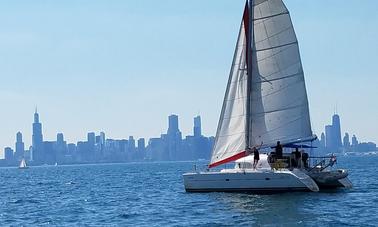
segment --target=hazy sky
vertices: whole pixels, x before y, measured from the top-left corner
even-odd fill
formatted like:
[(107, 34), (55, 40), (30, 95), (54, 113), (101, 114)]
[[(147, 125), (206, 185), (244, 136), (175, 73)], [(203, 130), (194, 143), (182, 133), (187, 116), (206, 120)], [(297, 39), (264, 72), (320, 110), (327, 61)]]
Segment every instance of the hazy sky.
[[(138, 137), (157, 137), (167, 129), (167, 116), (172, 113), (180, 115), (180, 127), (185, 135), (191, 133), (193, 117), (198, 114), (202, 115), (204, 133), (212, 136), (215, 132), (244, 5), (244, 0), (111, 0), (68, 0), (64, 1), (42, 0), (27, 1), (11, 0), (0, 2), (0, 121), (0, 148), (14, 145), (16, 131), (22, 131), (27, 147), (31, 142), (31, 125), (35, 106), (38, 106), (46, 140), (54, 140), (57, 132), (63, 132), (69, 143), (85, 139), (88, 131), (105, 131), (108, 137), (125, 138), (131, 135)], [(320, 134), (325, 124), (329, 124), (336, 105), (342, 121), (342, 130), (355, 134), (363, 141), (378, 141), (378, 124), (376, 120), (378, 113), (378, 0), (285, 0), (290, 11), (300, 44), (308, 91), (313, 129), (316, 134)]]

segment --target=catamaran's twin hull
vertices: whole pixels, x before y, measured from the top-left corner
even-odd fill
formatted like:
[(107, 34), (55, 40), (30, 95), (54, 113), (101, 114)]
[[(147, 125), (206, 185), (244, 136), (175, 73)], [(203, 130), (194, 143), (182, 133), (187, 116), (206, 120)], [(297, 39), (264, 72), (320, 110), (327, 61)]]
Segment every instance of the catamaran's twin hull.
[(318, 184), (319, 188), (324, 189), (330, 189), (345, 188), (349, 189), (353, 187), (353, 186), (352, 182), (348, 179), (348, 172), (345, 170), (338, 170), (334, 171), (314, 172), (309, 172), (308, 175)]
[(265, 193), (283, 192), (292, 191), (320, 191), (317, 185), (311, 178), (304, 174), (299, 177), (291, 172), (289, 171), (272, 172), (268, 171), (266, 172), (215, 172), (193, 173), (188, 173), (183, 175), (184, 179), (185, 190), (188, 192), (242, 192)]

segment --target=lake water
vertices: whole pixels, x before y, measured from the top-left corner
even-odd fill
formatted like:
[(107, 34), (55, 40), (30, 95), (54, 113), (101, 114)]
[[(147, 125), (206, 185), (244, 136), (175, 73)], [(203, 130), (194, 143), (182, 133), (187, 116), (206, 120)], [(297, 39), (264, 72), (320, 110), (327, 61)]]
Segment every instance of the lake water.
[(354, 185), (354, 189), (316, 193), (288, 193), (272, 195), (262, 195), (219, 193), (191, 194), (184, 191), (182, 173), (193, 169), (193, 163), (157, 163), (69, 166), (47, 167), (33, 167), (27, 170), (21, 170), (14, 168), (0, 168), (0, 190), (1, 194), (0, 203), (0, 226), (40, 225), (45, 226), (125, 226), (129, 225), (144, 226), (183, 226), (187, 225), (208, 226), (378, 226), (378, 182), (377, 167), (378, 157), (369, 157), (347, 157), (339, 158), (339, 167), (349, 168), (350, 178)]

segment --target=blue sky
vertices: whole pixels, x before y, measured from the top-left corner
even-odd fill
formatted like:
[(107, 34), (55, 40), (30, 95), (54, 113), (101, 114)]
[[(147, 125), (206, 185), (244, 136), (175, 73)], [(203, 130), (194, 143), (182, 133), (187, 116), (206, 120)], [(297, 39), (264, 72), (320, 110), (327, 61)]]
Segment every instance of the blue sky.
[[(167, 129), (167, 116), (172, 113), (180, 115), (180, 127), (185, 135), (191, 133), (193, 117), (198, 114), (202, 116), (204, 133), (212, 136), (215, 132), (244, 5), (244, 0), (166, 0), (162, 1), (144, 0), (105, 1), (93, 0), (79, 0), (55, 1), (43, 0), (27, 1), (13, 0), (0, 2), (0, 102), (2, 108), (0, 112), (0, 148), (14, 144), (16, 131), (21, 131), (28, 146), (31, 141), (31, 126), (34, 109), (37, 104), (40, 113), (46, 140), (54, 140), (57, 132), (63, 132), (69, 143), (85, 139), (88, 131), (105, 131), (111, 138), (125, 138), (131, 135), (138, 137), (156, 137)], [(286, 4), (290, 11), (300, 44), (308, 91), (314, 133), (320, 134), (325, 124), (329, 124), (336, 105), (342, 121), (342, 130), (355, 134), (363, 141), (378, 141), (377, 117), (378, 79), (377, 67), (378, 51), (378, 0), (320, 0), (316, 1), (286, 0)]]

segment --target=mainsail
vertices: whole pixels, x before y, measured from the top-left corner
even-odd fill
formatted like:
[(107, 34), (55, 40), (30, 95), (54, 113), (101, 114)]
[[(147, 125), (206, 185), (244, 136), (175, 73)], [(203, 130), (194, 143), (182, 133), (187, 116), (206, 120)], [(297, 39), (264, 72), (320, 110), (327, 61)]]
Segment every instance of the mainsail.
[(20, 168), (27, 168), (26, 162), (24, 158), (23, 158), (20, 163), (19, 169)]
[(210, 167), (214, 167), (249, 155), (248, 149), (259, 145), (272, 146), (278, 141), (285, 143), (292, 143), (305, 141), (313, 137), (311, 128), (307, 96), (304, 77), (297, 39), (288, 10), (281, 0), (248, 0), (245, 8), (225, 96), (212, 155)]

